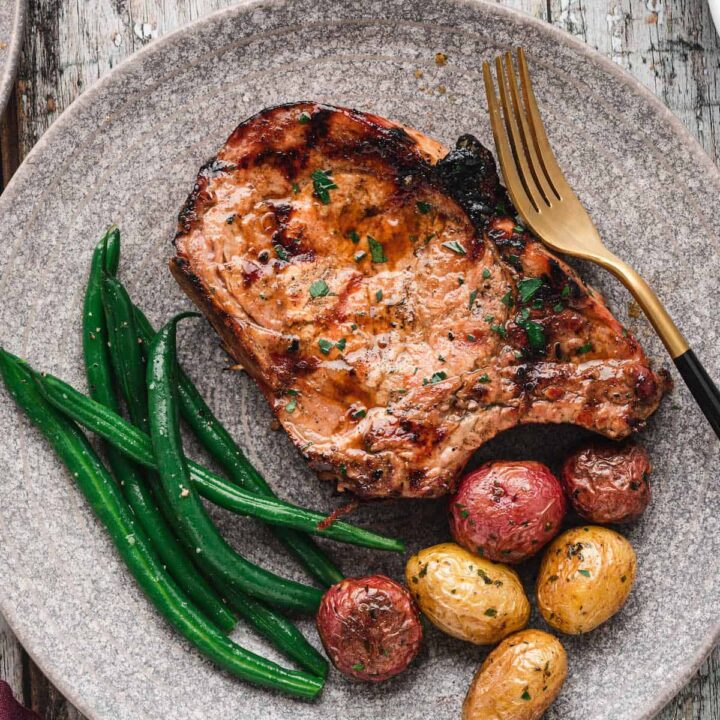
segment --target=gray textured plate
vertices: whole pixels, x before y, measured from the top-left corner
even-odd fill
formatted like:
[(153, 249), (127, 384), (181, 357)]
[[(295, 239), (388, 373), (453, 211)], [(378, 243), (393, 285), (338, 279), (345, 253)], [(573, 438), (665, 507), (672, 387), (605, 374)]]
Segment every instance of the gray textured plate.
[(26, 0), (0, 0), (0, 114), (2, 114), (11, 92), (20, 55), (21, 46), (26, 15)]
[[(397, 119), (448, 142), (471, 130), (490, 142), (480, 71), (481, 60), (518, 43), (527, 49), (549, 133), (560, 159), (611, 247), (642, 271), (662, 296), (715, 377), (720, 377), (716, 310), (720, 264), (716, 234), (720, 205), (720, 175), (695, 143), (662, 106), (612, 64), (552, 28), (517, 14), (475, 2), (421, 0), (325, 3), (297, 1), (244, 4), (194, 24), (139, 53), (78, 100), (43, 137), (0, 200), (0, 333), (10, 349), (83, 387), (79, 332), (81, 294), (92, 246), (108, 222), (119, 222), (125, 237), (122, 276), (155, 321), (188, 304), (165, 269), (175, 217), (201, 163), (215, 151), (238, 121), (268, 104), (307, 98), (354, 106)], [(267, 718), (324, 718), (406, 720), (455, 718), (472, 673), (485, 652), (430, 631), (422, 655), (406, 675), (379, 688), (354, 685), (333, 674), (321, 702), (306, 704), (252, 689), (210, 666), (160, 620), (134, 585), (68, 476), (2, 393), (0, 397), (0, 606), (25, 646), (60, 689), (93, 720)], [(566, 639), (572, 675), (549, 717), (566, 720), (634, 720), (651, 716), (682, 686), (717, 639), (720, 598), (720, 485), (717, 480), (718, 443), (683, 387), (677, 387), (643, 434), (655, 464), (653, 507), (629, 535), (639, 554), (639, 578), (630, 602), (618, 617), (587, 637)], [(283, 434), (270, 429), (270, 414), (250, 381), (239, 373), (222, 372), (225, 359), (210, 328), (198, 322), (185, 325), (182, 340), (184, 358), (217, 410), (271, 482), (289, 499), (331, 507), (330, 490), (311, 474)], [(447, 537), (442, 504), (396, 503), (364, 508), (357, 519), (408, 538), (413, 549)], [(578, 433), (566, 427), (519, 430), (483, 449), (483, 455), (533, 456), (553, 463)], [(216, 514), (231, 540), (271, 567), (287, 571), (289, 563), (266, 533), (250, 522)], [(626, 318), (627, 294), (609, 277), (583, 268), (660, 363), (663, 349), (642, 321)], [(401, 574), (402, 558), (348, 550), (342, 562), (348, 570)], [(435, 51), (448, 53), (447, 66), (435, 66)], [(240, 628), (237, 637), (259, 648)]]

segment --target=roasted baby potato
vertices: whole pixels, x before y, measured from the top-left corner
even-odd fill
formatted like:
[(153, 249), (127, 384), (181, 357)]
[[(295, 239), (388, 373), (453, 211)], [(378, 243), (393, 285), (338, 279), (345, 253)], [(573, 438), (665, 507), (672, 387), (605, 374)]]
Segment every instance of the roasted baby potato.
[(648, 481), (651, 466), (646, 450), (635, 443), (617, 444), (595, 442), (580, 449), (567, 458), (562, 469), (562, 481), (571, 504), (577, 513), (591, 523), (627, 523), (636, 520), (644, 511), (650, 501), (650, 487)]
[(356, 578), (347, 578), (332, 586), (323, 596), (316, 618), (317, 629), (328, 656), (338, 670), (348, 677), (369, 682), (380, 682), (403, 672), (420, 651), (422, 637), (422, 626), (417, 608), (407, 589), (390, 578), (380, 575)]
[(529, 618), (530, 605), (517, 574), (508, 567), (485, 560), (452, 543), (444, 543), (423, 550), (410, 558), (406, 567), (406, 578), (408, 586), (423, 613), (440, 629), (457, 638), (481, 645), (497, 643), (508, 635), (526, 626)]
[(636, 577), (636, 556), (630, 543), (620, 534), (607, 528), (596, 526), (581, 526), (567, 531), (554, 540), (543, 557), (537, 582), (537, 598), (538, 606), (544, 618), (553, 628), (568, 634), (578, 634), (591, 631), (614, 615), (627, 600)]
[(561, 483), (545, 465), (534, 461), (496, 461), (484, 465), (464, 477), (449, 504), (450, 528), (454, 539), (465, 548), (490, 560), (507, 563), (518, 563), (535, 554), (558, 534), (566, 511), (566, 500)]
[(542, 631), (531, 629), (516, 633), (507, 638), (491, 652), (474, 677), (463, 704), (462, 720), (537, 720), (556, 699), (567, 676), (567, 657), (564, 648), (554, 636)]

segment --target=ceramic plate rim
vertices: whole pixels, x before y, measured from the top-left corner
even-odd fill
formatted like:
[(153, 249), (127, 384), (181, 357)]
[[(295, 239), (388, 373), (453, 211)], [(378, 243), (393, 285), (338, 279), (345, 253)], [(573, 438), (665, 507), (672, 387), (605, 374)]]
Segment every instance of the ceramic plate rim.
[[(121, 80), (124, 74), (134, 69), (155, 53), (162, 53), (183, 37), (203, 27), (252, 8), (272, 7), (276, 0), (241, 0), (234, 5), (211, 13), (171, 32), (129, 56), (72, 102), (33, 147), (0, 197), (0, 216), (6, 206), (22, 201), (22, 197), (14, 197), (14, 191), (23, 173), (31, 171), (34, 157), (53, 144), (56, 137), (62, 137), (66, 127), (72, 123), (75, 115), (87, 104), (91, 104), (106, 86)], [(585, 57), (641, 98), (660, 119), (665, 122), (693, 156), (703, 173), (712, 174), (720, 182), (720, 171), (696, 139), (681, 122), (654, 94), (620, 66), (566, 32), (544, 21), (517, 10), (489, 3), (484, 0), (447, 0), (459, 5), (481, 6), (488, 12), (501, 16), (510, 17), (520, 24), (530, 25), (556, 42)], [(51, 660), (43, 657), (43, 647), (30, 647), (25, 642), (13, 609), (0, 593), (0, 611), (24, 648), (42, 671), (65, 697), (90, 720), (109, 720), (94, 713), (55, 671)], [(696, 654), (689, 658), (685, 666), (656, 698), (652, 705), (639, 720), (650, 720), (665, 707), (689, 681), (720, 640), (720, 622), (707, 633)], [(19, 58), (26, 11), (25, 0), (17, 0), (12, 52), (15, 64)], [(0, 108), (4, 101), (3, 94), (6, 90), (7, 77), (3, 77), (0, 87)]]

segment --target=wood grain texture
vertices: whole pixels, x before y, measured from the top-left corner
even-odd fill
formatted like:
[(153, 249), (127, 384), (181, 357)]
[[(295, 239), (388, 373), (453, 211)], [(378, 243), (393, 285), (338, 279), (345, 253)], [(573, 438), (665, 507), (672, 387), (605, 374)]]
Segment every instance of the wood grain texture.
[[(720, 158), (720, 45), (704, 0), (495, 0), (498, 4), (521, 10), (564, 29), (620, 64), (658, 96), (683, 121), (717, 163)], [(231, 4), (233, 0), (31, 0), (17, 89), (16, 115), (4, 121), (3, 128), (17, 126), (17, 147), (22, 158), (64, 109), (85, 89), (140, 47), (190, 21)], [(9, 681), (17, 697), (33, 707), (46, 720), (83, 720), (82, 716), (64, 700), (22, 650), (0, 616), (0, 678)], [(720, 720), (720, 650), (716, 650), (692, 681), (660, 715), (658, 720)], [(9, 168), (12, 157), (2, 160)]]

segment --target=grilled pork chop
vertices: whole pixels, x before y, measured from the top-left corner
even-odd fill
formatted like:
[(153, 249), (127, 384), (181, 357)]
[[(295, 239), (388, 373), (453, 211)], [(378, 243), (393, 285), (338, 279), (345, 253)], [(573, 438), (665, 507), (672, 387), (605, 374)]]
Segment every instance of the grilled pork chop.
[(178, 281), (213, 324), (230, 353), (255, 379), (285, 430), (318, 472), (362, 497), (434, 497), (448, 492), (474, 450), (494, 436), (520, 423), (574, 423), (612, 438), (623, 438), (643, 425), (669, 384), (665, 373), (654, 373), (637, 341), (613, 317), (598, 294), (516, 222), (490, 152), (471, 136), (463, 136), (451, 152), (422, 134), (373, 115), (311, 102), (269, 108), (238, 126), (216, 157), (203, 167), (180, 217), (171, 269)]

